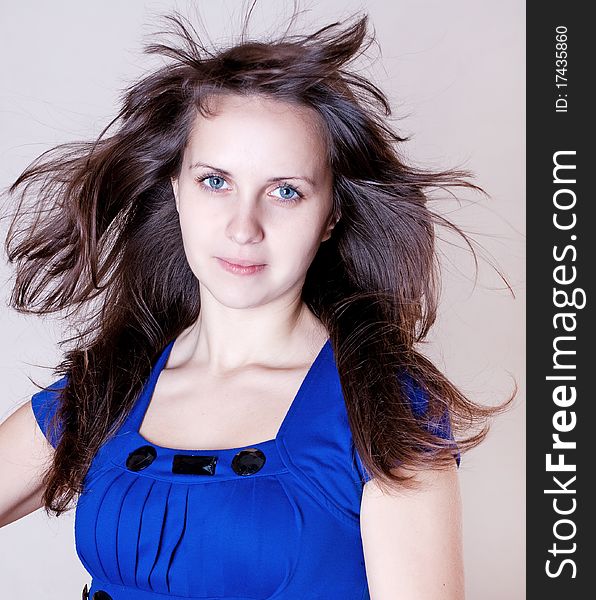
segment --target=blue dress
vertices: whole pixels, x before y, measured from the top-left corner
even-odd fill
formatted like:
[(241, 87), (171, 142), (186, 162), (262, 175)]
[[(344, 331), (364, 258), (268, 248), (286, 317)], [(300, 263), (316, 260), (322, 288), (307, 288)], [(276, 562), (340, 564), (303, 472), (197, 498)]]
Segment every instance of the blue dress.
[[(75, 516), (76, 552), (93, 581), (88, 596), (103, 600), (160, 600), (173, 597), (209, 600), (363, 600), (369, 597), (359, 522), (363, 485), (368, 478), (355, 451), (331, 343), (328, 339), (309, 369), (274, 439), (243, 447), (213, 450), (186, 450), (163, 447), (146, 441), (138, 432), (159, 376), (175, 341), (167, 345), (154, 364), (136, 404), (119, 431), (100, 447), (84, 480), (84, 492), (79, 496)], [(58, 437), (51, 435), (46, 426), (57, 404), (58, 392), (67, 379), (63, 378), (31, 397), (36, 420), (54, 447)], [(416, 412), (425, 411), (425, 397), (406, 380)], [(450, 437), (448, 425), (442, 433)]]

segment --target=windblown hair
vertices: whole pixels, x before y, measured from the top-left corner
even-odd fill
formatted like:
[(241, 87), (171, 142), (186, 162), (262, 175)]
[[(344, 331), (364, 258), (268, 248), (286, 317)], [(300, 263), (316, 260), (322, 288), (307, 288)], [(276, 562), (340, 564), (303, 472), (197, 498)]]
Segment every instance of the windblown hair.
[[(487, 433), (489, 417), (506, 406), (488, 407), (470, 401), (417, 348), (436, 319), (440, 269), (436, 252), (435, 225), (447, 226), (463, 237), (477, 260), (466, 234), (427, 207), (429, 190), (461, 187), (480, 191), (465, 170), (429, 171), (406, 165), (396, 147), (405, 140), (386, 123), (391, 110), (387, 96), (371, 82), (347, 67), (373, 43), (366, 14), (346, 23), (332, 23), (308, 35), (289, 35), (257, 41), (245, 37), (246, 24), (234, 46), (209, 51), (186, 18), (175, 12), (165, 17), (178, 44), (153, 42), (144, 51), (165, 57), (165, 65), (139, 79), (123, 92), (121, 110), (94, 141), (62, 144), (43, 153), (29, 165), (7, 191), (20, 193), (6, 241), (6, 254), (17, 270), (10, 305), (20, 312), (43, 314), (60, 313), (74, 321), (77, 334), (60, 343), (73, 342), (54, 374), (68, 377), (53, 426), (59, 421), (63, 432), (45, 476), (44, 509), (60, 515), (83, 489), (84, 477), (100, 445), (116, 432), (135, 403), (160, 351), (200, 316), (199, 283), (187, 263), (170, 178), (179, 176), (184, 152), (196, 115), (210, 116), (209, 99), (220, 94), (262, 95), (313, 109), (321, 122), (333, 176), (333, 216), (339, 219), (330, 239), (321, 245), (307, 275), (301, 298), (326, 327), (334, 350), (354, 442), (366, 471), (383, 486), (410, 485), (410, 480), (391, 471), (395, 466), (444, 468), (453, 464), (453, 443), (438, 436), (431, 425), (448, 415), (460, 454), (480, 443)], [(423, 417), (415, 414), (397, 372), (407, 371), (428, 396), (428, 408)]]

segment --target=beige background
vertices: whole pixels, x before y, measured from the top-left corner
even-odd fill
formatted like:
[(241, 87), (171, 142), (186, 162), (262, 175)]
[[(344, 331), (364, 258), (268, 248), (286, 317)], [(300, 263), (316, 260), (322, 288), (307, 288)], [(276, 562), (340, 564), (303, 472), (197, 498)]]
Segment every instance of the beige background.
[[(464, 506), (465, 562), (468, 600), (518, 600), (524, 597), (525, 578), (524, 319), (524, 283), (525, 5), (515, 1), (367, 1), (328, 0), (301, 4), (312, 9), (301, 23), (321, 26), (362, 9), (370, 15), (382, 53), (381, 57), (373, 46), (366, 71), (390, 96), (401, 132), (415, 136), (405, 147), (406, 156), (425, 166), (440, 167), (463, 165), (472, 170), (492, 199), (466, 195), (467, 203), (444, 202), (434, 205), (474, 236), (506, 273), (517, 297), (513, 299), (486, 261), (481, 263), (478, 282), (474, 288), (472, 262), (459, 240), (442, 233), (444, 287), (442, 309), (431, 339), (424, 349), (468, 395), (483, 403), (496, 403), (511, 391), (514, 378), (520, 386), (517, 407), (498, 419), (484, 445), (464, 456), (460, 472)], [(99, 2), (58, 1), (4, 3), (0, 9), (0, 55), (3, 61), (0, 103), (0, 187), (11, 183), (32, 158), (56, 143), (95, 136), (114, 114), (119, 90), (156, 60), (140, 56), (143, 37), (155, 29), (155, 14), (174, 5), (185, 12), (189, 4), (200, 5), (211, 37), (215, 40), (237, 30), (240, 1), (196, 2), (153, 2), (104, 0)], [(90, 579), (74, 553), (73, 512), (56, 520), (39, 511), (0, 530), (0, 579), (3, 597), (17, 600), (41, 597), (47, 600), (79, 599), (81, 587)], [(0, 269), (4, 301), (0, 307), (2, 395), (0, 399), (0, 421), (33, 393), (27, 374), (47, 383), (51, 380), (51, 369), (57, 361), (61, 325), (52, 320), (18, 315), (5, 307), (10, 272), (3, 260)], [(260, 0), (256, 9), (252, 32), (271, 31), (291, 13), (291, 1)]]

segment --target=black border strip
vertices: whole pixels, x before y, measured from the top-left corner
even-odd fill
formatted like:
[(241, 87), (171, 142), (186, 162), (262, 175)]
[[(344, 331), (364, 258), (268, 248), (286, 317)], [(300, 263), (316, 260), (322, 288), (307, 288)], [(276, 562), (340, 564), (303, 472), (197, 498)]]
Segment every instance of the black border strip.
[(596, 368), (595, 355), (596, 333), (592, 321), (596, 252), (596, 232), (591, 217), (596, 199), (596, 192), (587, 186), (596, 170), (596, 147), (591, 139), (596, 123), (588, 104), (596, 104), (587, 90), (596, 73), (592, 63), (596, 55), (589, 41), (596, 33), (588, 33), (587, 5), (577, 2), (554, 3), (542, 1), (527, 7), (527, 279), (528, 367), (527, 406), (527, 598), (541, 600), (583, 598), (593, 596), (596, 548), (593, 513), (596, 509), (596, 467), (592, 459), (596, 445), (595, 393), (593, 384)]

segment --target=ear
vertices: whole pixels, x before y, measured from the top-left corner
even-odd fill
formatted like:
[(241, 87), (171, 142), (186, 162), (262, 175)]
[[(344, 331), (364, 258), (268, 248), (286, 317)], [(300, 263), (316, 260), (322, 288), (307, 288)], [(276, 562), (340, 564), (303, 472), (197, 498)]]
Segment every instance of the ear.
[(323, 235), (321, 242), (327, 241), (331, 237), (333, 229), (339, 220), (340, 216), (334, 217), (336, 218), (331, 217), (328, 225)]
[(175, 199), (176, 209), (179, 212), (178, 188), (178, 179), (173, 177), (171, 177), (171, 183)]

